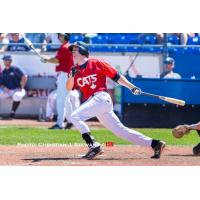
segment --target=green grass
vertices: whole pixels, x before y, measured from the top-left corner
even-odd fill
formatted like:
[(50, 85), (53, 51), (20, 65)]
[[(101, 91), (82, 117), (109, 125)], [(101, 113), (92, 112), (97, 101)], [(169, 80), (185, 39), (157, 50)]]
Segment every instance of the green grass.
[[(58, 130), (50, 130), (43, 128), (30, 128), (10, 127), (0, 127), (0, 145), (13, 145), (20, 144), (52, 144), (54, 143), (59, 144), (65, 144), (84, 143), (81, 136), (79, 132), (75, 130), (66, 131)], [(175, 139), (171, 133), (171, 129), (136, 129), (146, 135), (156, 139), (160, 139), (166, 141), (170, 145), (191, 145), (195, 144), (199, 141), (199, 137), (194, 130), (188, 135), (180, 139)], [(105, 129), (100, 129), (96, 130), (92, 130), (92, 133), (96, 140), (102, 143), (104, 143), (108, 141), (112, 141), (116, 144), (131, 144), (131, 143), (117, 137), (109, 131)]]

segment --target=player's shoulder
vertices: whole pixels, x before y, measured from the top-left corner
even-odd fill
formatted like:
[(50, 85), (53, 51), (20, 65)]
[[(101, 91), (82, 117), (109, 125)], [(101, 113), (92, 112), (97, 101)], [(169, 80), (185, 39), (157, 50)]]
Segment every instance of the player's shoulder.
[(181, 75), (177, 73), (174, 73), (175, 77), (175, 78), (180, 79), (181, 79)]
[(25, 74), (26, 74), (24, 70), (21, 66), (17, 65), (14, 65), (12, 66), (14, 70), (19, 71)]
[(90, 57), (88, 60), (89, 62), (94, 63), (104, 63), (105, 62), (104, 59), (100, 58), (96, 58)]
[(64, 43), (66, 44), (62, 44), (61, 47), (65, 49), (69, 50), (69, 48), (70, 44), (68, 43)]
[(13, 65), (9, 68), (15, 70), (16, 70), (20, 69), (20, 67), (16, 65)]

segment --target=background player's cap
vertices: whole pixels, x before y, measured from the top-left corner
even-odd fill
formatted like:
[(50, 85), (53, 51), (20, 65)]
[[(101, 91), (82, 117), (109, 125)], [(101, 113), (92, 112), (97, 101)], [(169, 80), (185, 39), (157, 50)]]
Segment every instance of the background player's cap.
[(167, 57), (164, 61), (164, 64), (174, 64), (175, 60), (171, 57)]
[(4, 55), (2, 59), (5, 60), (10, 60), (11, 61), (12, 60), (12, 56), (7, 54), (8, 55)]
[(57, 33), (58, 37), (60, 36), (58, 35), (63, 35), (66, 41), (69, 41), (70, 37), (70, 33)]
[(79, 49), (79, 53), (86, 56), (87, 58), (89, 55), (89, 49), (85, 43), (81, 41), (78, 41), (69, 46), (69, 49), (72, 53), (73, 47), (78, 47)]

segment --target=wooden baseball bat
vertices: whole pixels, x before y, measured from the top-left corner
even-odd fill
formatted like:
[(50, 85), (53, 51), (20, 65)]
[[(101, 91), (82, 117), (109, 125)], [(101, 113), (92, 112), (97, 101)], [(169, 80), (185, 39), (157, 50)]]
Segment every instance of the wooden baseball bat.
[(183, 100), (178, 99), (169, 97), (162, 96), (149, 93), (144, 92), (140, 93), (145, 96), (148, 96), (160, 99), (167, 102), (178, 105), (183, 106), (185, 106), (185, 101)]

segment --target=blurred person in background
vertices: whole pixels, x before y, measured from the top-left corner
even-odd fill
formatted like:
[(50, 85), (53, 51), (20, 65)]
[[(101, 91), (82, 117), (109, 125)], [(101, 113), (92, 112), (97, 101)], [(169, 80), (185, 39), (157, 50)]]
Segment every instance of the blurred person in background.
[(49, 122), (53, 121), (56, 111), (56, 102), (57, 94), (57, 90), (52, 90), (54, 91), (50, 92), (47, 98), (46, 109), (46, 119), (45, 121)]
[(187, 33), (167, 33), (168, 44), (181, 45), (186, 45), (187, 43), (188, 37)]
[[(40, 60), (44, 63), (51, 63), (56, 64), (56, 66), (55, 71), (56, 71), (58, 75), (57, 82), (57, 99), (56, 103), (57, 113), (58, 115), (56, 124), (49, 128), (50, 129), (64, 129), (64, 122), (66, 111), (66, 103), (67, 97), (69, 93), (65, 88), (66, 83), (70, 72), (73, 65), (73, 60), (71, 51), (68, 50), (69, 44), (70, 34), (68, 33), (58, 33), (57, 36), (60, 42), (62, 43), (57, 52), (55, 57), (51, 57), (45, 56)], [(72, 113), (73, 111), (72, 109), (71, 111), (67, 111)], [(73, 106), (69, 106), (70, 109)]]
[(45, 33), (27, 33), (25, 34), (28, 39), (32, 42), (35, 48), (39, 51), (46, 51), (46, 45), (44, 45), (45, 41), (46, 35)]
[(164, 72), (160, 74), (160, 78), (169, 79), (181, 79), (181, 76), (177, 73), (176, 73), (173, 71), (175, 67), (175, 60), (173, 58), (169, 57), (168, 57), (164, 60), (165, 70)]
[[(7, 51), (28, 51), (30, 50), (24, 42), (24, 38), (22, 37), (20, 33), (11, 33), (9, 34), (10, 36), (9, 43), (7, 49)], [(21, 43), (23, 44), (20, 44)]]
[(20, 68), (13, 65), (12, 64), (12, 59), (11, 55), (4, 55), (3, 58), (2, 57), (5, 67), (1, 74), (0, 85), (1, 85), (0, 92), (0, 99), (6, 99), (12, 97), (13, 101), (12, 104), (12, 108), (10, 113), (10, 117), (11, 119), (15, 117), (16, 110), (17, 110), (19, 106), (21, 101), (25, 95), (26, 93), (25, 89), (24, 89), (27, 82), (27, 76), (25, 72), (20, 69)]
[(9, 41), (7, 37), (7, 34), (5, 33), (0, 33), (0, 52), (5, 52), (7, 49)]
[(58, 38), (57, 33), (46, 33), (45, 35), (45, 39), (43, 43), (43, 49), (46, 51), (57, 51), (62, 43), (60, 41)]
[(83, 42), (88, 43), (86, 44), (91, 44), (91, 42), (92, 44), (91, 39), (98, 36), (98, 34), (96, 33), (85, 33), (81, 34), (84, 36)]
[[(67, 124), (65, 127), (65, 129), (72, 129), (70, 128), (74, 125), (71, 122), (70, 116), (71, 114), (70, 110), (76, 110), (80, 105), (80, 96), (78, 91), (76, 90), (72, 90), (74, 91), (70, 91), (66, 101), (66, 118), (68, 123)], [(54, 118), (56, 113), (56, 106), (57, 94), (57, 90), (53, 90), (48, 96), (47, 100), (46, 109), (46, 121), (50, 122), (53, 121)], [(68, 108), (68, 106), (72, 106), (72, 108)]]

